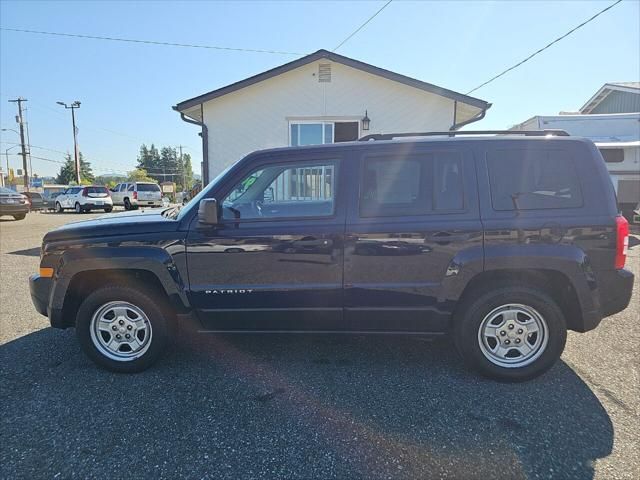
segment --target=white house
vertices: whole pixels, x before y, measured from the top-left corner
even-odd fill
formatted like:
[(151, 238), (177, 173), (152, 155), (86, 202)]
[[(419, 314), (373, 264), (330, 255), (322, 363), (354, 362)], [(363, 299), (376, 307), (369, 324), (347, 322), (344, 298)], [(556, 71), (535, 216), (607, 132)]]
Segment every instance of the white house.
[(455, 130), (467, 124), (482, 119), (491, 104), (487, 102), (324, 50), (319, 51), (246, 79), (181, 102), (172, 108), (180, 113), (183, 120), (200, 126), (203, 145), (203, 177), (205, 184), (226, 167), (254, 150), (273, 147), (353, 141), (367, 134)]
[(578, 112), (544, 116), (535, 116), (511, 128), (515, 130), (560, 129), (567, 131), (569, 134), (590, 138), (600, 150), (606, 163), (616, 191), (619, 205), (624, 214), (630, 218), (640, 202), (640, 82), (625, 82), (623, 83), (607, 83), (596, 92)]

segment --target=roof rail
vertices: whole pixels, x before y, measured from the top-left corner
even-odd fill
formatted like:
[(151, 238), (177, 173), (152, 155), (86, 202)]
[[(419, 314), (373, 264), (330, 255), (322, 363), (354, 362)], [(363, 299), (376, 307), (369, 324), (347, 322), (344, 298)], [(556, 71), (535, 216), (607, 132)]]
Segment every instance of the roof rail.
[(379, 134), (373, 134), (367, 135), (359, 139), (359, 141), (382, 140), (391, 140), (395, 138), (406, 137), (448, 136), (453, 137), (461, 135), (511, 135), (536, 136), (570, 136), (567, 131), (559, 129), (546, 129), (544, 130), (497, 130), (457, 131), (435, 132), (421, 132), (401, 133)]

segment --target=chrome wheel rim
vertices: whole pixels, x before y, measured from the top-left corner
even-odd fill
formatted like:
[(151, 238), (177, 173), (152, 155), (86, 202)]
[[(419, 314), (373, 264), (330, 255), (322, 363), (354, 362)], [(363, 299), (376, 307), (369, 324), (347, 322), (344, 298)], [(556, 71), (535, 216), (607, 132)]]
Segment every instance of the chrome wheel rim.
[(101, 354), (115, 361), (131, 361), (144, 355), (151, 344), (152, 332), (151, 323), (142, 309), (130, 303), (123, 301), (114, 301), (106, 304), (97, 309), (91, 319), (90, 330), (92, 342)]
[(79, 203), (76, 203), (75, 207), (75, 211), (78, 213), (82, 212), (81, 211), (81, 207)]
[(490, 361), (499, 366), (507, 368), (520, 368), (529, 365), (539, 358), (545, 350), (548, 342), (548, 328), (544, 317), (535, 309), (529, 306), (520, 304), (507, 304), (496, 308), (486, 315), (480, 325), (478, 332), (478, 342), (483, 355)]

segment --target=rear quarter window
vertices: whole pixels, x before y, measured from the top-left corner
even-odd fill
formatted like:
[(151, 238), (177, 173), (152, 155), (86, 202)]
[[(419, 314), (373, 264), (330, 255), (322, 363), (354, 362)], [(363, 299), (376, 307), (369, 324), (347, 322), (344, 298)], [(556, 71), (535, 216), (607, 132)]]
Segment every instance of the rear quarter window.
[(487, 164), (490, 183), (492, 207), (499, 211), (517, 210), (533, 210), (567, 208), (579, 208), (584, 204), (578, 174), (571, 155), (563, 150), (547, 149), (523, 149), (498, 150), (487, 153)]

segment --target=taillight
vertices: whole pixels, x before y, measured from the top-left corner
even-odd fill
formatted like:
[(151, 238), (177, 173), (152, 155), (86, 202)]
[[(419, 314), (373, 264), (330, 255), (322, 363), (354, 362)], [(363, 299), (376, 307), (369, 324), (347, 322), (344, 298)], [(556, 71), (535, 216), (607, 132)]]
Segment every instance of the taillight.
[(625, 217), (620, 215), (616, 217), (616, 245), (615, 268), (620, 269), (624, 268), (629, 244), (629, 224)]
[(88, 188), (86, 187), (84, 187), (82, 191), (82, 195), (83, 197), (87, 197), (88, 195)]
[(137, 200), (138, 198), (138, 193), (139, 192), (135, 191), (133, 193), (133, 198)]

